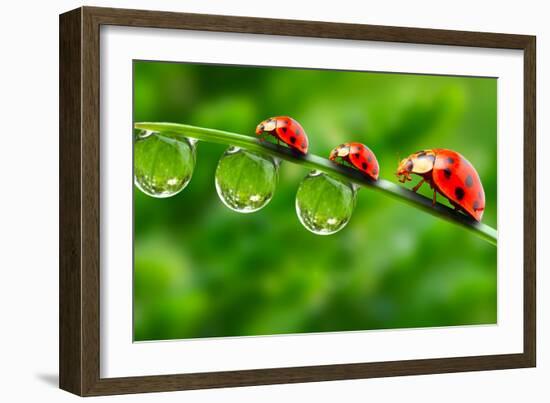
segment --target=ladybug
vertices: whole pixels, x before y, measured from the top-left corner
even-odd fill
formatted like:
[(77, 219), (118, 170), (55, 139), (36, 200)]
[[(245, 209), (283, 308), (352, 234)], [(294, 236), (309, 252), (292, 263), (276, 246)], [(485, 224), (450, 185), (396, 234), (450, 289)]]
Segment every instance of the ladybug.
[(396, 173), (401, 183), (411, 180), (411, 173), (419, 175), (422, 179), (412, 190), (416, 193), (425, 181), (434, 189), (433, 197), (433, 205), (435, 205), (437, 192), (446, 197), (456, 210), (463, 211), (480, 223), (485, 207), (485, 195), (483, 187), (477, 172), (470, 162), (460, 154), (454, 151), (446, 149), (427, 149), (411, 155), (400, 162)]
[(356, 142), (350, 142), (339, 145), (330, 152), (329, 159), (337, 163), (339, 158), (341, 162), (347, 162), (365, 174), (373, 180), (377, 180), (379, 176), (379, 165), (375, 155), (366, 145)]
[(293, 118), (286, 116), (280, 116), (278, 117), (272, 117), (263, 121), (257, 125), (256, 134), (260, 136), (265, 133), (272, 135), (277, 139), (277, 142), (282, 141), (288, 145), (291, 149), (295, 149), (304, 154), (307, 154), (308, 148), (308, 138), (302, 126)]

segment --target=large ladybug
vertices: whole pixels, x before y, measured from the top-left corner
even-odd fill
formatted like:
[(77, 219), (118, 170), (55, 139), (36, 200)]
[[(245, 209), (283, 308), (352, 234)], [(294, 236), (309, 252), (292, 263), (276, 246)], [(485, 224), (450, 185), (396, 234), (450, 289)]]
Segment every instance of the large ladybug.
[(454, 151), (446, 149), (429, 149), (414, 153), (400, 162), (396, 173), (402, 183), (411, 180), (411, 174), (417, 174), (423, 178), (412, 190), (416, 192), (426, 181), (434, 191), (433, 204), (435, 205), (437, 192), (445, 196), (456, 209), (464, 212), (479, 222), (482, 218), (485, 206), (485, 196), (483, 187), (477, 172), (470, 162), (460, 154)]
[(286, 116), (268, 118), (257, 125), (256, 132), (257, 135), (261, 135), (265, 133), (272, 135), (278, 140), (282, 141), (287, 144), (290, 148), (295, 149), (304, 154), (306, 154), (308, 150), (308, 138), (302, 126), (293, 118)]
[(379, 165), (375, 155), (367, 146), (361, 143), (353, 142), (352, 142), (339, 145), (330, 152), (329, 159), (332, 161), (341, 163), (343, 162), (348, 163), (362, 172), (372, 179), (377, 180), (379, 176)]

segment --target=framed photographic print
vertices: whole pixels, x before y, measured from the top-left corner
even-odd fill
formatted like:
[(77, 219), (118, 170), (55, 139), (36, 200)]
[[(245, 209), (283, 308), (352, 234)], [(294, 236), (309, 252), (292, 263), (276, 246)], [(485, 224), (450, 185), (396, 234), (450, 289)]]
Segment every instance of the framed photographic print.
[(60, 388), (84, 396), (529, 367), (535, 366), (535, 36), (83, 7), (60, 15)]

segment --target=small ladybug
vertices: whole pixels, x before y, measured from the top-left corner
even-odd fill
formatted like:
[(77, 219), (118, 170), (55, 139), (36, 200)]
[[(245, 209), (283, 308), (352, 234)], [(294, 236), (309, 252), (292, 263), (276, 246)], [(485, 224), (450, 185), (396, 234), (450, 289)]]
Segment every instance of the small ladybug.
[(330, 152), (329, 159), (337, 163), (339, 159), (350, 164), (365, 174), (373, 180), (377, 180), (379, 176), (379, 165), (375, 155), (368, 147), (361, 143), (352, 142), (339, 145)]
[(287, 144), (290, 148), (295, 149), (304, 154), (306, 154), (308, 150), (308, 138), (302, 126), (293, 118), (287, 116), (271, 117), (263, 121), (256, 127), (256, 134), (261, 135), (266, 132), (268, 135), (272, 135), (278, 140), (282, 141)]
[(436, 191), (446, 197), (456, 210), (461, 210), (479, 222), (482, 218), (485, 206), (485, 196), (483, 187), (477, 172), (470, 162), (457, 152), (446, 149), (429, 149), (414, 153), (400, 162), (396, 173), (401, 183), (411, 180), (411, 173), (419, 175), (423, 179), (412, 189), (415, 193), (425, 181), (434, 189), (433, 200), (433, 206), (436, 202)]

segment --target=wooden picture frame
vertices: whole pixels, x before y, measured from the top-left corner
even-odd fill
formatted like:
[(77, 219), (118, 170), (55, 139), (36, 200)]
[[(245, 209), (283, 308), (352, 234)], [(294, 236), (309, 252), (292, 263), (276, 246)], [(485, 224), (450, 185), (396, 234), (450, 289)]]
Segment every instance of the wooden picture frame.
[[(270, 19), (84, 7), (60, 15), (60, 346), (60, 388), (84, 396), (272, 384), (320, 381), (530, 367), (536, 364), (535, 268), (536, 264), (536, 205), (535, 74), (536, 42), (534, 36), (320, 22)], [(294, 36), (475, 47), (523, 50), (524, 54), (524, 270), (524, 316), (523, 353), (496, 355), (282, 368), (118, 378), (100, 378), (100, 279), (99, 275), (100, 221), (99, 119), (100, 29), (101, 25), (109, 25)]]

